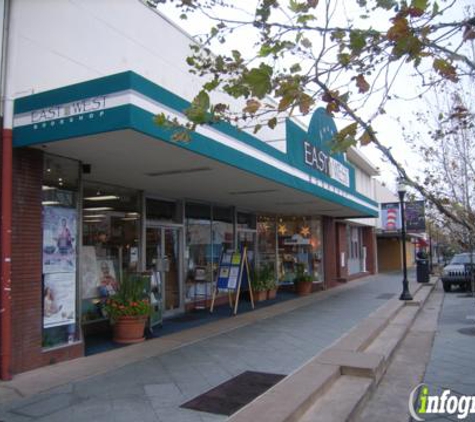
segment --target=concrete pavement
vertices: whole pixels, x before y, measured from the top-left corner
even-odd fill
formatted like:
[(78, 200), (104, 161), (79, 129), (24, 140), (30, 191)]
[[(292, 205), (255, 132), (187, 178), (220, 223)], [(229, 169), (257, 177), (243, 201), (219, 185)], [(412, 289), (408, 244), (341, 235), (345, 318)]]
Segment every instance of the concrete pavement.
[[(327, 347), (376, 309), (401, 292), (400, 274), (384, 275), (380, 274), (305, 298), (263, 309), (225, 321), (219, 321), (214, 329), (207, 327), (207, 338), (197, 340), (201, 327), (181, 334), (182, 344), (177, 337), (168, 336), (106, 354), (39, 370), (18, 376), (12, 383), (0, 383), (0, 393), (4, 403), (0, 410), (0, 420), (7, 422), (24, 421), (85, 421), (91, 419), (101, 421), (211, 421), (226, 420), (224, 416), (179, 408), (184, 402), (247, 370), (261, 371), (287, 375)], [(169, 346), (159, 348), (163, 342)], [(27, 396), (19, 399), (19, 394)]]

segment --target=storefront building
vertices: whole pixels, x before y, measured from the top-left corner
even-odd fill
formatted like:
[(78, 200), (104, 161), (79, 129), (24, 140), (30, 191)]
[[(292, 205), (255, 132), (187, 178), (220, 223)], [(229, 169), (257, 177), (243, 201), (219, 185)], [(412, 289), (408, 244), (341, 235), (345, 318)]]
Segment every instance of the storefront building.
[[(279, 143), (271, 143), (269, 134), (257, 137), (226, 124), (199, 128), (188, 142), (174, 142), (172, 132), (154, 123), (154, 116), (162, 111), (181, 120), (196, 84), (191, 80), (173, 78), (175, 64), (151, 71), (140, 63), (163, 58), (165, 38), (152, 48), (156, 54), (151, 58), (142, 50), (139, 64), (131, 64), (137, 50), (114, 51), (121, 45), (111, 26), (121, 23), (130, 40), (139, 23), (151, 33), (166, 33), (181, 45), (166, 57), (178, 61), (185, 57), (189, 38), (139, 1), (128, 1), (128, 10), (110, 11), (96, 2), (86, 1), (79, 12), (74, 5), (63, 5), (47, 11), (52, 34), (60, 33), (64, 25), (88, 24), (89, 34), (84, 40), (70, 28), (65, 32), (76, 50), (59, 37), (51, 38), (35, 24), (35, 13), (45, 16), (46, 10), (20, 0), (12, 10), (10, 80), (8, 87), (14, 102), (11, 119), (12, 146), (12, 184), (11, 293), (8, 305), (11, 331), (2, 329), (2, 340), (8, 343), (12, 354), (0, 362), (12, 374), (84, 355), (84, 337), (98, 331), (108, 321), (103, 309), (104, 299), (116, 291), (122, 278), (131, 272), (151, 275), (151, 289), (160, 286), (160, 295), (155, 296), (155, 321), (209, 305), (219, 259), (224, 250), (247, 248), (251, 268), (270, 267), (280, 285), (293, 282), (298, 264), (317, 282), (329, 287), (376, 270), (374, 226), (358, 224), (358, 218), (378, 216), (378, 205), (364, 186), (376, 172), (355, 149), (347, 154), (330, 154), (328, 142), (337, 130), (332, 118), (318, 108), (308, 127), (290, 119), (278, 129)], [(36, 69), (24, 68), (24, 59), (39, 49), (26, 42), (34, 35), (40, 48)], [(101, 76), (85, 66), (93, 50)], [(77, 63), (57, 71), (66, 51)], [(96, 23), (92, 16), (105, 18), (110, 27)], [(96, 47), (95, 34), (107, 50)], [(104, 53), (110, 62), (100, 64)]]

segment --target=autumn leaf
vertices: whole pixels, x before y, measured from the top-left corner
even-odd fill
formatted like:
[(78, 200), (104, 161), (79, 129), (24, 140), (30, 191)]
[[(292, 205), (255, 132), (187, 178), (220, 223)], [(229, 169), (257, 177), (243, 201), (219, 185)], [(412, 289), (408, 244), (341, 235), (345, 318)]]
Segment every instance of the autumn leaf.
[(299, 109), (301, 113), (305, 115), (309, 113), (311, 108), (314, 104), (315, 102), (313, 98), (307, 94), (302, 94), (302, 95), (299, 102)]
[(362, 136), (361, 136), (359, 140), (361, 145), (364, 146), (370, 144), (372, 141), (372, 139), (370, 135), (368, 130), (365, 130)]
[(267, 123), (267, 124), (270, 129), (274, 129), (276, 127), (277, 123), (277, 119), (276, 117), (272, 117), (274, 118), (269, 119)]
[(357, 125), (358, 126), (356, 122), (354, 122), (339, 131), (338, 136), (339, 137), (343, 138), (343, 139), (349, 136), (353, 137), (356, 136), (357, 129)]
[(246, 102), (246, 106), (243, 109), (243, 111), (250, 114), (254, 114), (258, 111), (261, 106), (261, 103), (258, 101), (254, 99), (251, 99)]
[(388, 40), (393, 41), (397, 41), (403, 38), (408, 36), (410, 34), (409, 25), (407, 19), (399, 17), (393, 20), (393, 26), (387, 31), (387, 35)]
[(370, 87), (369, 83), (366, 80), (364, 76), (365, 75), (360, 74), (355, 78), (356, 80), (356, 86), (358, 87), (359, 93), (365, 93), (369, 91)]
[(433, 63), (433, 67), (439, 75), (440, 75), (446, 79), (451, 81), (454, 82), (458, 82), (458, 78), (456, 70), (454, 66), (452, 65), (447, 61), (443, 59), (439, 58), (435, 59)]

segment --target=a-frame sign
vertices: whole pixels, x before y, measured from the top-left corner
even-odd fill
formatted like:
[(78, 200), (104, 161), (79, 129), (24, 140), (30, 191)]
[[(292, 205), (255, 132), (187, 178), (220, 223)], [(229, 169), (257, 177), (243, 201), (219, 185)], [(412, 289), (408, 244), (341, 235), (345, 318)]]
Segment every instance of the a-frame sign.
[[(230, 305), (233, 310), (233, 314), (236, 315), (238, 308), (239, 300), (241, 291), (247, 287), (249, 291), (252, 309), (254, 309), (253, 292), (248, 259), (247, 254), (247, 248), (245, 247), (238, 251), (227, 251), (222, 253), (220, 260), (216, 282), (211, 303), (210, 312), (214, 311), (214, 304), (216, 296), (219, 291), (227, 291)], [(234, 292), (234, 304), (232, 296)]]

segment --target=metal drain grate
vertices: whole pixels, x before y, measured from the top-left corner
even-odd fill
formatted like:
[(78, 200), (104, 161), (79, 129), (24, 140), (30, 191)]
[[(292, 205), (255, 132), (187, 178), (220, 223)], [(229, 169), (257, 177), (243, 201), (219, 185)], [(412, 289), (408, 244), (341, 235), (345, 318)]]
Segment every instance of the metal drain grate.
[(183, 404), (179, 407), (211, 413), (229, 416), (231, 415), (262, 394), (286, 376), (284, 375), (251, 371), (247, 371), (225, 382), (203, 394)]

